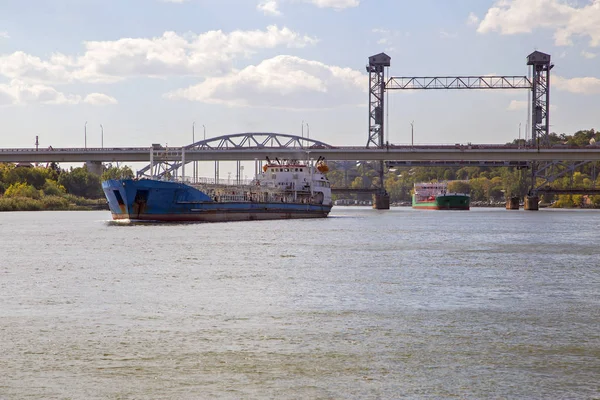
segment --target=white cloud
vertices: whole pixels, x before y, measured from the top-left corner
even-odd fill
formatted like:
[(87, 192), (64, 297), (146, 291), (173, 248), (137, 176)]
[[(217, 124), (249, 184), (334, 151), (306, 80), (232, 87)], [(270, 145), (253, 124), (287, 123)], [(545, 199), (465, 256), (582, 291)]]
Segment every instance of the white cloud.
[(67, 69), (66, 60), (60, 61), (57, 59), (52, 59), (49, 61), (44, 61), (38, 57), (27, 54), (21, 51), (18, 51), (11, 54), (0, 56), (0, 75), (12, 79), (19, 79), (36, 82), (64, 82), (69, 80), (69, 72)]
[(257, 5), (257, 9), (261, 11), (266, 15), (276, 16), (280, 16), (282, 14), (281, 13), (278, 8), (278, 2), (275, 0), (263, 0)]
[(495, 5), (488, 10), (486, 15), (480, 23), (477, 30), (480, 34), (498, 30), (502, 34), (530, 33), (534, 28), (546, 28), (554, 30), (555, 44), (561, 46), (572, 45), (572, 36), (582, 36), (590, 38), (589, 46), (600, 46), (600, 0), (592, 0), (587, 4), (581, 7), (558, 0), (498, 0)]
[(117, 104), (118, 102), (115, 98), (101, 93), (92, 93), (87, 95), (83, 101), (84, 103), (92, 105), (110, 105)]
[(9, 35), (8, 32), (4, 31), (0, 31), (0, 38), (2, 38), (7, 39), (11, 37)]
[(81, 104), (82, 102), (93, 105), (117, 104), (116, 99), (107, 95), (99, 93), (94, 93), (87, 95), (84, 99), (79, 95), (63, 93), (52, 87), (42, 84), (32, 84), (17, 80), (13, 80), (6, 84), (0, 84), (0, 105), (20, 105), (37, 104), (60, 105), (72, 105)]
[(367, 89), (368, 81), (366, 76), (353, 69), (326, 65), (322, 63), (285, 55), (281, 55), (264, 61), (255, 66), (249, 66), (239, 71), (226, 76), (210, 78), (197, 85), (175, 91), (164, 95), (170, 99), (180, 99), (232, 106), (251, 107), (271, 107), (291, 109), (319, 109), (352, 105), (364, 105), (364, 93)]
[(585, 51), (582, 51), (581, 54), (584, 58), (591, 59), (592, 59), (598, 56), (596, 55), (598, 54), (594, 53)]
[(556, 89), (573, 93), (580, 94), (600, 94), (600, 79), (593, 77), (588, 77), (566, 78), (558, 76), (551, 77), (551, 85)]
[(300, 1), (312, 4), (320, 8), (332, 8), (339, 11), (348, 8), (356, 7), (360, 5), (360, 0), (261, 0), (257, 5), (257, 9), (266, 15), (277, 16), (283, 15), (282, 14), (279, 9), (280, 3), (286, 1), (290, 2), (295, 1)]
[(467, 24), (470, 25), (478, 25), (480, 20), (479, 19), (473, 12), (471, 12), (468, 17), (467, 20)]
[(339, 10), (343, 10), (341, 9), (356, 7), (360, 5), (360, 0), (305, 0), (305, 1), (313, 4), (320, 8), (333, 8)]
[(285, 27), (279, 28), (272, 24), (264, 30), (223, 32), (219, 30), (211, 31), (198, 35), (191, 33), (183, 36), (173, 32), (165, 32), (162, 36), (153, 38), (125, 38), (114, 41), (92, 41), (84, 43), (86, 50), (82, 56), (77, 57), (60, 54), (55, 54), (47, 60), (21, 52), (0, 56), (0, 74), (10, 79), (19, 79), (30, 82), (42, 83), (95, 82), (114, 82), (130, 77), (142, 76), (149, 77), (161, 77), (173, 75), (212, 76), (225, 74), (231, 71), (234, 58), (247, 57), (262, 49), (280, 47), (303, 47), (316, 43), (317, 39), (308, 36), (304, 36)]
[[(555, 89), (576, 94), (582, 94), (589, 95), (600, 94), (600, 79), (595, 77), (586, 77), (566, 78), (559, 76), (551, 76), (551, 86)], [(514, 111), (527, 109), (528, 105), (528, 101), (512, 100), (506, 110)], [(550, 105), (551, 110), (555, 110), (558, 108), (554, 105)]]
[(0, 94), (3, 94), (3, 102), (6, 104), (22, 105), (35, 103), (40, 104), (76, 104), (81, 101), (81, 97), (77, 95), (71, 95), (62, 93), (51, 87), (40, 84), (30, 84), (17, 80), (13, 80), (8, 84), (0, 84)]

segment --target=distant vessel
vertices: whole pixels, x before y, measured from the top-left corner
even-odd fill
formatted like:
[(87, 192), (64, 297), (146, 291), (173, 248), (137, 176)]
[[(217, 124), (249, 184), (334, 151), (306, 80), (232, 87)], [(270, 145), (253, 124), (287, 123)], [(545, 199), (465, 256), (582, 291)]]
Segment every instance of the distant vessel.
[(416, 209), (449, 210), (470, 210), (470, 198), (469, 194), (459, 193), (447, 193), (447, 182), (441, 182), (439, 183), (414, 183), (414, 192), (412, 198), (412, 207)]
[(330, 183), (325, 175), (329, 169), (321, 157), (314, 166), (295, 160), (270, 162), (263, 166), (263, 170), (250, 184), (242, 185), (208, 184), (191, 184), (180, 182), (146, 179), (107, 180), (101, 183), (114, 220), (181, 221), (198, 221), (207, 222), (309, 218), (320, 218), (327, 217), (332, 207)]

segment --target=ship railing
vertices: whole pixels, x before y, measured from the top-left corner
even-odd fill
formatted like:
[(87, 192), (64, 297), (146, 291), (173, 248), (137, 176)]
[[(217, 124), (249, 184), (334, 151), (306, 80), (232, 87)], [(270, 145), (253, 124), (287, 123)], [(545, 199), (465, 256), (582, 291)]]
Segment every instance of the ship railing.
[(178, 177), (174, 180), (188, 184), (207, 185), (225, 185), (229, 186), (232, 185), (236, 185), (247, 186), (252, 184), (256, 181), (254, 179), (230, 178), (218, 178), (218, 179), (210, 177), (195, 177), (197, 178), (187, 176), (183, 177)]
[(243, 195), (227, 195), (219, 194), (221, 195), (217, 195), (217, 201), (222, 202), (249, 202), (250, 200), (247, 196)]

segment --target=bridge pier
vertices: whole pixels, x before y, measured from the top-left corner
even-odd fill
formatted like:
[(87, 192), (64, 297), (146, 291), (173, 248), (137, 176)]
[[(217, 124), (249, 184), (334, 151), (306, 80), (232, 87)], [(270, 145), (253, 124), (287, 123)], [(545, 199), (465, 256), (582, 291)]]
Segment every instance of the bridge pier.
[(519, 206), (520, 198), (517, 196), (511, 196), (513, 197), (508, 197), (506, 200), (506, 209), (509, 210), (519, 210)]
[(525, 198), (524, 205), (524, 209), (527, 210), (535, 211), (539, 210), (539, 206), (538, 205), (539, 201), (539, 197), (535, 195), (527, 195)]
[(372, 195), (372, 205), (373, 209), (384, 210), (389, 210), (390, 208), (390, 198), (388, 193), (386, 192), (379, 192)]
[(101, 176), (103, 172), (103, 166), (102, 162), (98, 161), (86, 161), (86, 165), (88, 172), (93, 173), (99, 176)]

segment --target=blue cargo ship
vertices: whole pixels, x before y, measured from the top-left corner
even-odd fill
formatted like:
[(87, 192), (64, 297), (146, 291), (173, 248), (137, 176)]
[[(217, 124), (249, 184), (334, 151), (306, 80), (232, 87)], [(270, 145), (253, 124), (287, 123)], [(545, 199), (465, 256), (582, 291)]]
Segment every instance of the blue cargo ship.
[(329, 167), (321, 160), (314, 165), (293, 161), (267, 162), (262, 171), (249, 185), (194, 184), (152, 179), (138, 179), (108, 180), (103, 182), (102, 186), (114, 220), (149, 221), (190, 221), (209, 222), (306, 218), (327, 218), (332, 206), (331, 189), (330, 184), (325, 174)]

